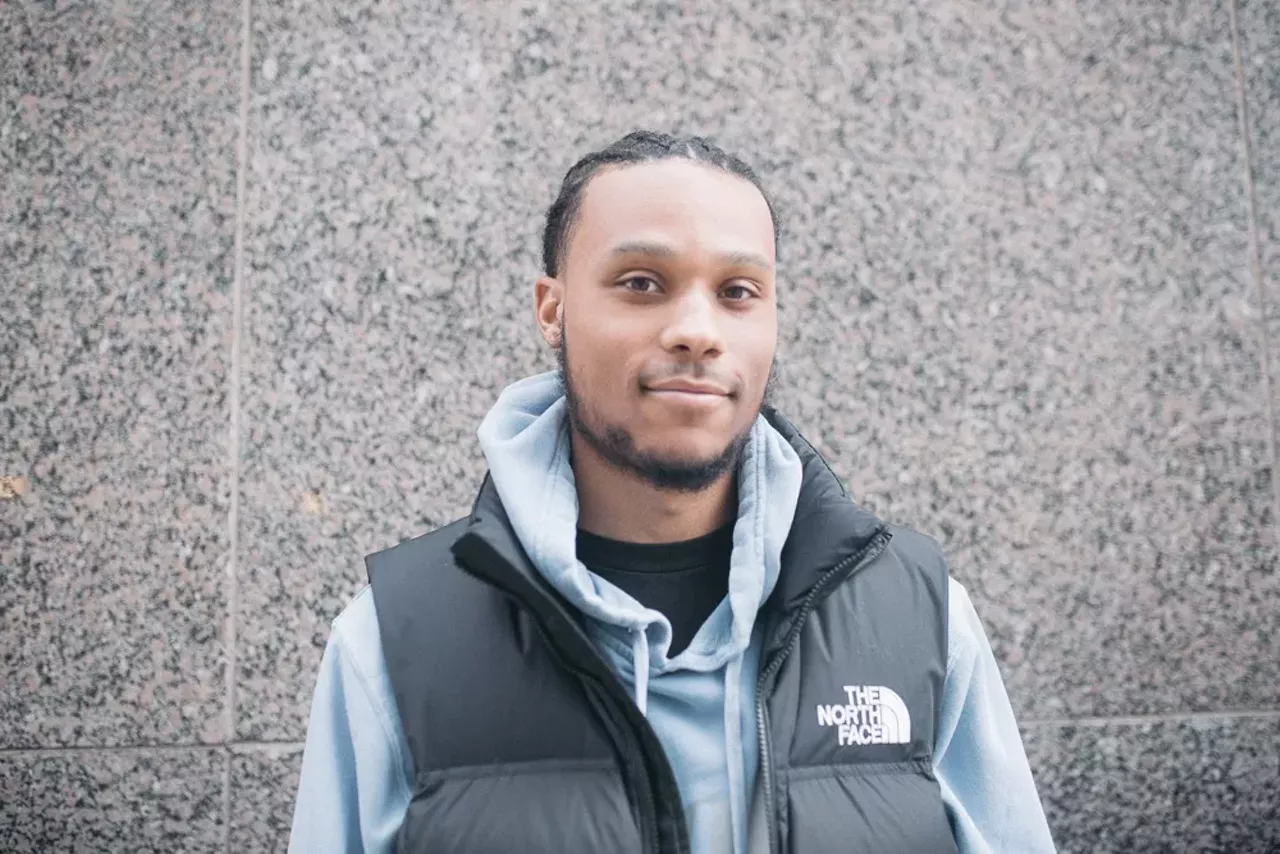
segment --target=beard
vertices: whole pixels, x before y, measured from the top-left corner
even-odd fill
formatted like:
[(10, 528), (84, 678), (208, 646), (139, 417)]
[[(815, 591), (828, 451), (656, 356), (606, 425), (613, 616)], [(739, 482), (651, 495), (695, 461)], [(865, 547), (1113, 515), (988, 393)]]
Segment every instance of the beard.
[[(567, 335), (562, 324), (560, 343), (556, 350), (557, 363), (565, 392), (568, 423), (571, 430), (613, 467), (633, 475), (657, 490), (684, 493), (695, 493), (707, 489), (728, 472), (737, 470), (759, 410), (745, 429), (731, 440), (720, 454), (701, 460), (686, 460), (638, 450), (631, 432), (623, 425), (602, 423), (597, 414), (586, 407), (579, 387), (570, 368), (567, 350)], [(775, 387), (775, 374), (771, 363), (762, 405), (770, 405)]]

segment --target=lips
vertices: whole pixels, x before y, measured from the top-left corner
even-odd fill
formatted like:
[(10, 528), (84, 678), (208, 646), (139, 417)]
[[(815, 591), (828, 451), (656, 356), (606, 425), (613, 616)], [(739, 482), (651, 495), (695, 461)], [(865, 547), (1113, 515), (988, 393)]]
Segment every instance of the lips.
[(719, 386), (713, 384), (688, 380), (672, 380), (667, 382), (656, 383), (647, 387), (649, 391), (662, 392), (678, 392), (688, 394), (720, 396), (728, 396), (728, 391)]

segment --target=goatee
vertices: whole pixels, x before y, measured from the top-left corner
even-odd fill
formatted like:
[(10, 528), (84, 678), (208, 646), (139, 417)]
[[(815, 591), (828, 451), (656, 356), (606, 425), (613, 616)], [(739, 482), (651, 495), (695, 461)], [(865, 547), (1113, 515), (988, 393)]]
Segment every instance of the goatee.
[[(726, 473), (737, 469), (750, 436), (754, 418), (744, 431), (732, 439), (721, 453), (711, 459), (697, 460), (674, 459), (638, 450), (628, 429), (620, 425), (602, 424), (586, 409), (568, 362), (567, 337), (563, 332), (556, 350), (558, 367), (565, 391), (567, 415), (570, 428), (606, 461), (616, 468), (634, 475), (658, 490), (688, 493), (700, 492), (714, 484)], [(768, 404), (774, 388), (774, 373), (771, 367), (764, 397)]]

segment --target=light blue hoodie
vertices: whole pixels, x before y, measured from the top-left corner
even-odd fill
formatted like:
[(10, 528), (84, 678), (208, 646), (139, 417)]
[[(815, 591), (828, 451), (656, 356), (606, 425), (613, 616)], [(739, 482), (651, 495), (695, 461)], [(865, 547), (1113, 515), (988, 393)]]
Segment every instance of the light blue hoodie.
[[(761, 416), (754, 425), (738, 474), (739, 510), (734, 530), (728, 595), (681, 654), (668, 659), (671, 629), (668, 619), (589, 571), (576, 558), (578, 507), (560, 377), (553, 371), (508, 386), (481, 425), (478, 436), (492, 477), (512, 526), (534, 566), (587, 617), (588, 634), (631, 691), (668, 755), (684, 803), (694, 854), (746, 854), (749, 805), (758, 763), (754, 726), (755, 686), (761, 645), (754, 618), (778, 579), (781, 552), (793, 520), (802, 481), (802, 463), (788, 442)], [(414, 771), (383, 658), (372, 592), (366, 587), (335, 621), (321, 664), (310, 720), (289, 850), (296, 852), (390, 851), (412, 794)], [(961, 854), (1040, 854), (1054, 849), (1004, 687), (981, 624), (962, 586), (951, 580), (947, 674), (933, 764)]]

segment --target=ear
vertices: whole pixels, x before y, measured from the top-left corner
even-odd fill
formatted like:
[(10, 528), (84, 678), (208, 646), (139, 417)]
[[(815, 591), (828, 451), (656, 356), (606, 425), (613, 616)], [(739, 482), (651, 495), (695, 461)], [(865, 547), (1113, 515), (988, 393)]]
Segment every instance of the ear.
[(564, 304), (563, 300), (564, 292), (563, 283), (557, 279), (544, 275), (536, 281), (534, 290), (535, 304), (535, 316), (544, 339), (553, 348), (559, 348), (563, 332), (562, 328)]

